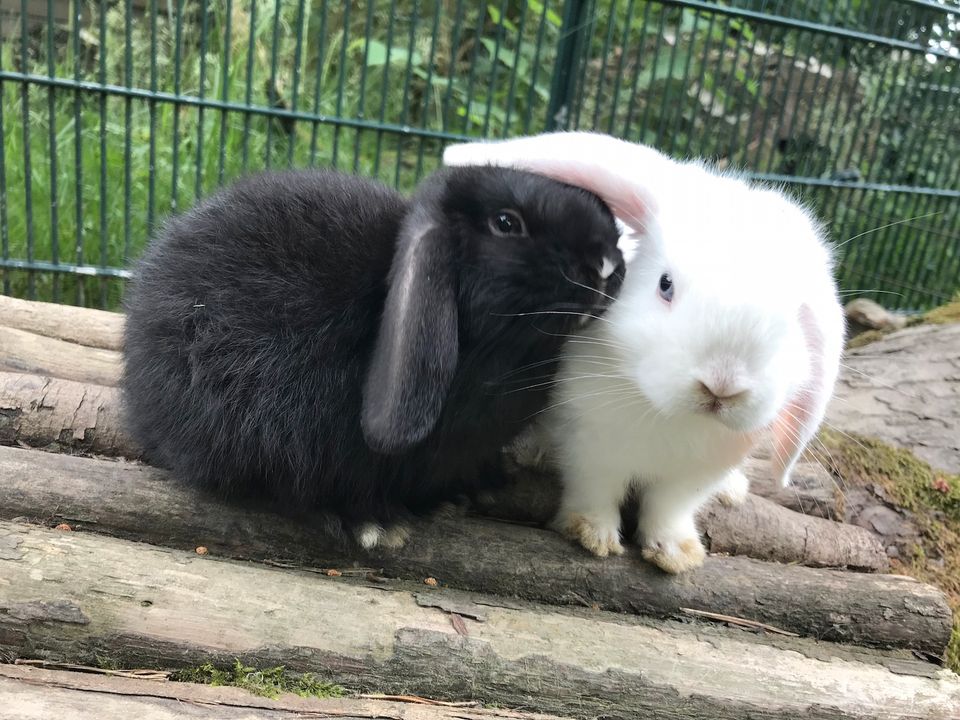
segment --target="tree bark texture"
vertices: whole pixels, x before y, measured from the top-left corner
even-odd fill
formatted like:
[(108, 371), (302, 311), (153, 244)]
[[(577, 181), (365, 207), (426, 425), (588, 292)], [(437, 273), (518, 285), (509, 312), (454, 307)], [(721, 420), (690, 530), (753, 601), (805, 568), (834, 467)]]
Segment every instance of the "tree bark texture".
[(563, 720), (559, 717), (499, 709), (484, 709), (472, 707), (446, 707), (421, 700), (404, 702), (357, 698), (329, 699), (305, 698), (290, 694), (274, 698), (258, 697), (242, 689), (65, 671), (20, 665), (0, 665), (0, 704), (4, 709), (6, 720), (50, 720), (55, 717), (70, 720), (180, 720), (185, 717), (203, 720), (298, 720), (304, 718), (336, 718), (340, 720)]
[(701, 569), (679, 577), (669, 576), (641, 560), (635, 548), (622, 558), (597, 559), (552, 532), (506, 523), (462, 517), (437, 518), (414, 527), (413, 537), (403, 550), (366, 553), (351, 544), (331, 539), (317, 522), (288, 520), (258, 508), (242, 508), (222, 502), (170, 480), (166, 473), (140, 464), (75, 457), (14, 448), (0, 448), (0, 518), (28, 517), (54, 524), (63, 521), (79, 528), (186, 550), (205, 545), (215, 555), (308, 567), (330, 568), (373, 567), (390, 577), (421, 581), (432, 576), (443, 586), (568, 606), (595, 606), (605, 610), (664, 618), (681, 616), (684, 608), (714, 612), (760, 622), (806, 636), (874, 647), (896, 647), (941, 654), (949, 638), (952, 614), (941, 591), (902, 576), (860, 574), (762, 562), (740, 557), (711, 556)]
[(717, 627), (646, 621), (586, 610), (565, 612), (478, 595), (390, 583), (369, 585), (351, 580), (240, 563), (84, 533), (56, 531), (0, 521), (0, 653), (8, 659), (17, 656), (91, 665), (114, 663), (122, 667), (172, 668), (211, 662), (231, 665), (235, 658), (259, 668), (280, 664), (295, 672), (309, 672), (353, 690), (424, 695), (451, 700), (473, 699), (506, 707), (536, 707), (543, 712), (587, 717), (686, 718), (956, 718), (960, 712), (960, 677), (899, 653), (846, 649), (808, 640), (736, 633)]
[(111, 387), (28, 374), (0, 372), (0, 445), (26, 446), (69, 453), (79, 453), (136, 458), (140, 453), (123, 428), (118, 389)]
[[(15, 445), (77, 453), (137, 458), (140, 453), (134, 442), (124, 431), (118, 391), (114, 388), (25, 374), (0, 372), (0, 445)], [(846, 567), (859, 570), (882, 571), (888, 568), (887, 558), (879, 542), (865, 529), (822, 520), (817, 517), (790, 511), (752, 495), (743, 506), (728, 508), (714, 504), (700, 516), (700, 524), (710, 552), (741, 555), (787, 563), (799, 563), (816, 567)], [(505, 489), (494, 494), (477, 508), (485, 515), (522, 522), (546, 523), (558, 505), (559, 488), (554, 476), (521, 470), (517, 472), (517, 480)], [(760, 474), (762, 462), (752, 463), (754, 474)]]
[(0, 370), (49, 376), (81, 382), (112, 386), (118, 384), (122, 368), (121, 354), (117, 351), (90, 347), (0, 325)]
[(119, 351), (122, 347), (122, 332), (124, 316), (118, 313), (51, 303), (23, 300), (0, 295), (0, 325), (40, 335), (94, 348)]

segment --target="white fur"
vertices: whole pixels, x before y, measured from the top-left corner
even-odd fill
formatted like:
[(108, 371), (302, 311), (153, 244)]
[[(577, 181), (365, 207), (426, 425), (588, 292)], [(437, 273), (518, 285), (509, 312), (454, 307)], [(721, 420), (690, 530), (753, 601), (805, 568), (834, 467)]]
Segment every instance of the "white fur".
[[(446, 164), (501, 163), (539, 171), (597, 192), (635, 235), (636, 245), (617, 303), (567, 344), (550, 409), (542, 421), (563, 476), (564, 493), (556, 526), (598, 555), (623, 552), (619, 542), (619, 506), (632, 485), (641, 487), (640, 539), (645, 557), (671, 573), (698, 567), (705, 555), (694, 521), (697, 510), (714, 494), (732, 503), (744, 499), (748, 482), (738, 467), (763, 432), (772, 428), (781, 440), (773, 470), (785, 485), (796, 457), (817, 430), (836, 379), (844, 331), (829, 252), (818, 226), (803, 209), (776, 190), (751, 185), (736, 177), (717, 173), (698, 163), (679, 163), (644, 147), (598, 135), (571, 133), (448, 148)], [(717, 411), (706, 408), (702, 384), (738, 396), (722, 401)], [(657, 290), (661, 274), (669, 272), (675, 285), (672, 303), (664, 302)]]
[(372, 550), (378, 547), (389, 549), (398, 549), (403, 547), (409, 539), (410, 533), (409, 528), (401, 523), (385, 528), (373, 522), (366, 522), (355, 529), (355, 536), (358, 543), (364, 550)]

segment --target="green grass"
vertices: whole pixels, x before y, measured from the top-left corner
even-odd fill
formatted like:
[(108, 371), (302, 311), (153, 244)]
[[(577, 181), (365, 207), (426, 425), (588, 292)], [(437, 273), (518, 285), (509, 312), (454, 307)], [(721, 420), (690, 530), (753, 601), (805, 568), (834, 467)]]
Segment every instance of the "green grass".
[(835, 472), (844, 487), (877, 485), (883, 490), (889, 502), (906, 512), (920, 533), (917, 541), (909, 547), (901, 558), (891, 559), (892, 570), (939, 587), (946, 593), (954, 614), (953, 632), (944, 657), (946, 666), (960, 674), (960, 476), (939, 472), (906, 450), (895, 448), (877, 440), (825, 430), (820, 435), (822, 446), (821, 462)]
[(924, 316), (924, 321), (928, 323), (939, 324), (955, 323), (960, 322), (960, 293), (958, 293), (951, 302), (947, 303), (928, 312)]
[(321, 681), (310, 673), (294, 674), (288, 673), (283, 666), (261, 669), (244, 665), (240, 660), (236, 658), (234, 665), (228, 668), (218, 668), (210, 663), (178, 672), (172, 678), (177, 681), (200, 683), (216, 686), (229, 686), (242, 688), (256, 695), (275, 699), (283, 693), (292, 693), (303, 697), (332, 698), (342, 697), (347, 693), (341, 686)]

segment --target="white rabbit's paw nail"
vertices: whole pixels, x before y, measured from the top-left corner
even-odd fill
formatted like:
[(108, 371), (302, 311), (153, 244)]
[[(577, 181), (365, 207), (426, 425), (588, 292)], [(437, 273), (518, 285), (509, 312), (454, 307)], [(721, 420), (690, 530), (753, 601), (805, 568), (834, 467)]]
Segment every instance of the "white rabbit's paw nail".
[(749, 492), (749, 480), (741, 470), (734, 470), (729, 473), (724, 480), (720, 489), (716, 494), (717, 499), (725, 506), (730, 507), (742, 504), (746, 499)]
[(667, 572), (673, 574), (679, 574), (700, 567), (703, 563), (705, 556), (705, 550), (699, 538), (691, 537), (678, 540), (647, 541), (643, 549), (643, 558)]
[(369, 522), (358, 526), (355, 530), (355, 537), (358, 544), (365, 550), (371, 550), (381, 544), (385, 534), (384, 528), (375, 523)]
[(410, 537), (410, 528), (404, 524), (397, 524), (386, 528), (381, 537), (380, 542), (381, 546), (388, 549), (400, 549), (406, 544)]
[(578, 513), (571, 513), (564, 516), (559, 524), (560, 531), (572, 539), (577, 541), (585, 548), (595, 555), (603, 557), (610, 555), (621, 555), (625, 552), (620, 540), (618, 524), (606, 525)]

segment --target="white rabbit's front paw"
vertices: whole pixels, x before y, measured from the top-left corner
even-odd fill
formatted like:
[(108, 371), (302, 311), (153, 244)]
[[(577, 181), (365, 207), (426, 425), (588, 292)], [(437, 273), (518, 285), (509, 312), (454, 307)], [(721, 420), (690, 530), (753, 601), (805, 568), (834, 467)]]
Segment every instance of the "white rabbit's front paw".
[(620, 540), (619, 527), (619, 517), (614, 521), (605, 522), (597, 518), (574, 512), (562, 512), (555, 524), (557, 530), (571, 539), (575, 540), (592, 553), (600, 557), (606, 557), (610, 555), (621, 555), (625, 552)]
[(689, 537), (675, 538), (661, 538), (654, 536), (645, 541), (642, 552), (644, 559), (656, 565), (666, 572), (673, 574), (679, 574), (700, 567), (703, 563), (706, 553), (698, 536), (694, 535)]
[(721, 482), (715, 495), (719, 502), (725, 506), (730, 507), (742, 504), (746, 499), (749, 492), (749, 480), (743, 472), (739, 469), (734, 469), (727, 473), (727, 474)]

